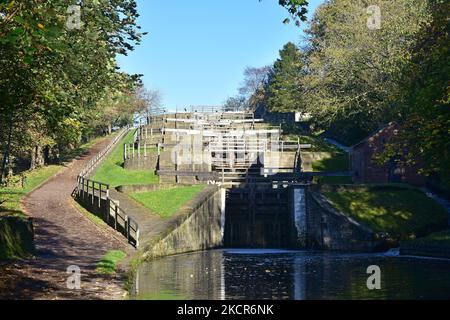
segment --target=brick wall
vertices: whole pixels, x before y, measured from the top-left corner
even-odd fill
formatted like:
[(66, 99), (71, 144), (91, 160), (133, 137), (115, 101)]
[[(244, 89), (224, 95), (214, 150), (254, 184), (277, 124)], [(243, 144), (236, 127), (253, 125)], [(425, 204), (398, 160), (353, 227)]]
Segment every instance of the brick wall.
[(393, 123), (353, 147), (351, 154), (351, 164), (354, 175), (354, 182), (359, 183), (379, 183), (402, 182), (417, 186), (424, 186), (427, 178), (419, 174), (420, 165), (409, 166), (393, 160), (389, 163), (383, 164), (378, 163), (375, 158), (377, 154), (382, 153), (385, 149), (386, 144), (398, 133), (399, 128), (397, 124)]

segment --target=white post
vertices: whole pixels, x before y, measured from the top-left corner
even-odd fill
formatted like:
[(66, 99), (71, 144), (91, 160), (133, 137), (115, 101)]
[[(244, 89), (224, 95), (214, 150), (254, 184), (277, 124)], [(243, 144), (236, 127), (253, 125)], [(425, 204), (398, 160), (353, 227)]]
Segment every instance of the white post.
[(139, 246), (139, 243), (140, 231), (138, 226), (136, 233), (136, 248), (140, 247)]
[(221, 190), (220, 188), (221, 207), (221, 232), (222, 244), (224, 243), (225, 229), (225, 223), (226, 197), (226, 189), (222, 186)]

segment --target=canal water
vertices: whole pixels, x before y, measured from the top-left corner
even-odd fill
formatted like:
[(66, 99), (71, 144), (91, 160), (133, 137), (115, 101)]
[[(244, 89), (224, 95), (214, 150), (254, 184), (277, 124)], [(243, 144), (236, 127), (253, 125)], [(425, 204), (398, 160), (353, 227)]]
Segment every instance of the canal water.
[[(142, 265), (138, 270), (135, 283), (135, 299), (294, 299), (298, 300), (309, 299), (450, 299), (450, 260), (399, 256), (395, 254), (347, 254), (304, 251), (231, 249), (222, 249), (171, 256), (152, 261)], [(371, 290), (367, 289), (367, 268), (373, 264), (381, 268), (381, 290)]]

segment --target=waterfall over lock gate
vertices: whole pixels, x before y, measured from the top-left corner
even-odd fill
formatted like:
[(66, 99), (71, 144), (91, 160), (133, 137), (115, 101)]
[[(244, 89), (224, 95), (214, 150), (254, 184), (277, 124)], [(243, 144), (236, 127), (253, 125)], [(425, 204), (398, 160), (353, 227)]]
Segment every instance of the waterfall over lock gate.
[(293, 191), (293, 203), (294, 223), (296, 228), (297, 234), (297, 240), (299, 245), (305, 246), (306, 242), (307, 223), (306, 214), (306, 188), (295, 188)]

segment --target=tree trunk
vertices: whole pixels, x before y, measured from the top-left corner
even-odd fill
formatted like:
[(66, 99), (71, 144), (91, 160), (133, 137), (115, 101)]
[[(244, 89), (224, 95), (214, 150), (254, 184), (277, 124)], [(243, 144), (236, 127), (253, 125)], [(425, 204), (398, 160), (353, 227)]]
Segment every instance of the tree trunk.
[(111, 135), (112, 133), (112, 125), (110, 124), (108, 124), (108, 135)]
[(42, 148), (40, 145), (35, 145), (31, 153), (31, 157), (30, 170), (34, 170), (35, 169), (43, 166), (45, 162), (43, 149)]
[(9, 120), (9, 124), (8, 141), (5, 150), (3, 158), (1, 171), (0, 176), (0, 183), (3, 182), (3, 178), (6, 176), (6, 172), (7, 166), (10, 167), (9, 159), (10, 157), (10, 151), (12, 139), (13, 119), (13, 112), (14, 111), (10, 110)]
[(36, 167), (36, 161), (35, 157), (36, 159), (35, 147), (32, 147), (30, 154), (30, 171), (34, 170)]

